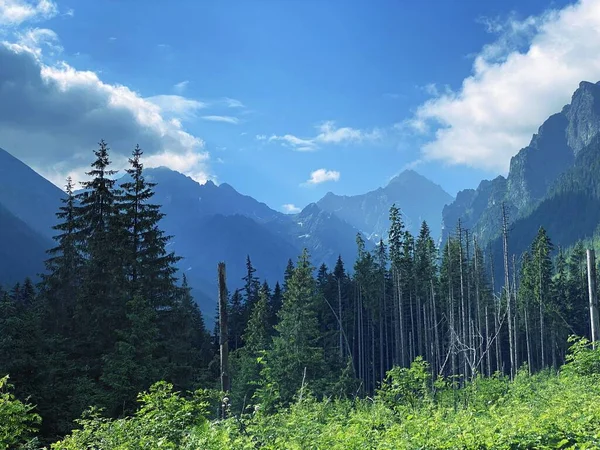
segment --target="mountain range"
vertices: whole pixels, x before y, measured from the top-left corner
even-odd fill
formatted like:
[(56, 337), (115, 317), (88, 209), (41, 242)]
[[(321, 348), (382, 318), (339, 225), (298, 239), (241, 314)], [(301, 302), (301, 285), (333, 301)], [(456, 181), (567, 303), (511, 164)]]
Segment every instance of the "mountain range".
[[(454, 199), (439, 186), (412, 170), (404, 171), (381, 188), (357, 196), (341, 196), (330, 192), (317, 202), (309, 204), (298, 214), (283, 214), (249, 196), (241, 194), (229, 184), (199, 183), (180, 173), (163, 167), (145, 170), (147, 179), (157, 183), (155, 199), (166, 213), (162, 226), (173, 238), (169, 246), (183, 258), (179, 268), (186, 273), (195, 297), (210, 320), (214, 313), (216, 290), (216, 265), (220, 260), (226, 263), (230, 288), (239, 287), (246, 270), (245, 264), (248, 254), (260, 277), (270, 282), (281, 281), (288, 259), (295, 259), (304, 247), (311, 253), (313, 264), (333, 265), (340, 254), (351, 271), (356, 252), (356, 235), (361, 232), (370, 247), (387, 234), (389, 208), (393, 203), (400, 207), (408, 230), (417, 235), (422, 220), (427, 221), (435, 238), (445, 239), (453, 233), (459, 220), (496, 259), (502, 254), (501, 229), (501, 209), (504, 204), (510, 226), (510, 252), (519, 255), (527, 248), (542, 224), (556, 245), (565, 247), (594, 234), (600, 222), (600, 83), (581, 82), (568, 105), (545, 121), (526, 146), (511, 159), (508, 176), (482, 181), (477, 188), (460, 191)], [(42, 272), (46, 249), (52, 246), (52, 229), (63, 192), (9, 153), (0, 149), (0, 283), (9, 284)]]
[(381, 238), (386, 239), (389, 221), (388, 219), (390, 206), (394, 204), (401, 208), (406, 227), (413, 235), (418, 235), (420, 227), (424, 220), (428, 223), (433, 237), (437, 239), (441, 236), (442, 222), (441, 208), (453, 201), (453, 197), (437, 185), (413, 170), (406, 170), (394, 178), (385, 186), (365, 194), (353, 196), (339, 196), (330, 192), (317, 202), (318, 206), (324, 210), (335, 214), (339, 217), (360, 230), (371, 240), (376, 241)]
[[(406, 171), (397, 176), (385, 187), (362, 195), (351, 197), (328, 194), (318, 202), (309, 204), (298, 214), (283, 214), (249, 196), (239, 193), (228, 183), (217, 185), (210, 181), (202, 185), (178, 172), (161, 167), (146, 170), (146, 179), (156, 183), (154, 202), (161, 204), (165, 214), (161, 226), (172, 237), (169, 248), (184, 258), (178, 267), (186, 274), (194, 296), (209, 320), (214, 316), (216, 301), (216, 266), (219, 261), (226, 261), (229, 288), (239, 287), (246, 272), (246, 256), (250, 257), (259, 277), (270, 282), (281, 281), (289, 258), (295, 260), (304, 248), (308, 248), (314, 265), (323, 263), (332, 266), (340, 255), (351, 270), (356, 254), (356, 235), (361, 232), (366, 238), (368, 246), (372, 247), (378, 239), (386, 234), (389, 208), (394, 202), (402, 208), (408, 228), (417, 232), (421, 221), (427, 220), (440, 229), (442, 206), (453, 199), (438, 186), (413, 171)], [(46, 249), (52, 246), (52, 229), (63, 192), (9, 153), (0, 149), (0, 284), (13, 283), (42, 272)], [(412, 197), (411, 192), (420, 192), (418, 204)]]

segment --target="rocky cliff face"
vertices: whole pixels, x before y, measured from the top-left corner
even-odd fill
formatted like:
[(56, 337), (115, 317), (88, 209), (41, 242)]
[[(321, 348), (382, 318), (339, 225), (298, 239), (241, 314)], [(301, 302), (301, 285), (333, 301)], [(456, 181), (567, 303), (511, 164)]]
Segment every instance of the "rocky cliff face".
[(467, 190), (459, 192), (455, 201), (443, 209), (444, 238), (455, 229), (459, 218), (464, 226), (477, 233), (481, 242), (487, 242), (500, 232), (501, 205), (504, 201), (511, 222), (523, 216), (542, 200), (558, 177), (572, 166), (579, 152), (600, 134), (600, 85), (582, 81), (573, 95), (571, 103), (565, 106), (562, 111), (549, 117), (533, 136), (529, 145), (518, 152), (511, 160), (509, 172), (507, 179), (501, 176), (491, 181), (482, 181), (476, 190)]
[(569, 146), (576, 156), (584, 147), (589, 145), (594, 137), (600, 133), (600, 82), (595, 84), (589, 82), (583, 81), (573, 96), (571, 104), (566, 106), (563, 111), (568, 120), (566, 134), (566, 138)]

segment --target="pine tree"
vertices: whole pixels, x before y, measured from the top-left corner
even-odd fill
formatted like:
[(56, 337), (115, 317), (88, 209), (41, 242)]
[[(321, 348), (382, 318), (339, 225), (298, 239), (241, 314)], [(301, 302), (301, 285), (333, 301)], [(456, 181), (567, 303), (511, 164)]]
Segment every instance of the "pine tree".
[(94, 153), (97, 159), (92, 163), (92, 170), (86, 174), (92, 179), (81, 183), (84, 191), (74, 197), (77, 204), (74, 211), (77, 244), (86, 259), (82, 276), (82, 291), (78, 297), (74, 315), (76, 327), (74, 339), (74, 351), (82, 371), (81, 376), (87, 380), (81, 380), (85, 390), (89, 395), (89, 387), (98, 381), (101, 374), (102, 357), (106, 349), (112, 349), (116, 342), (116, 330), (124, 329), (126, 321), (126, 298), (124, 294), (125, 277), (120, 256), (124, 247), (124, 234), (121, 226), (117, 201), (119, 193), (115, 188), (115, 180), (111, 178), (117, 171), (110, 170), (109, 149), (102, 140)]
[(58, 245), (47, 252), (51, 256), (45, 263), (47, 273), (42, 275), (42, 281), (40, 285), (42, 295), (47, 303), (49, 316), (47, 322), (49, 332), (60, 333), (64, 338), (70, 333), (75, 306), (81, 288), (80, 273), (83, 267), (84, 261), (81, 255), (77, 237), (77, 225), (75, 220), (76, 206), (72, 179), (68, 176), (66, 187), (66, 197), (61, 199), (62, 205), (56, 215), (60, 222), (52, 228), (59, 232), (54, 238)]
[(546, 319), (548, 306), (550, 299), (552, 275), (552, 262), (550, 256), (553, 246), (544, 228), (540, 227), (537, 235), (532, 245), (531, 253), (535, 276), (535, 281), (534, 290), (539, 309), (538, 319), (539, 327), (540, 362), (542, 369), (548, 362), (548, 350), (549, 350)]
[(258, 301), (260, 288), (260, 282), (259, 278), (255, 276), (256, 269), (253, 266), (250, 258), (248, 254), (246, 261), (246, 274), (243, 278), (244, 284), (243, 293), (244, 291), (243, 316), (244, 321), (242, 329), (244, 329), (249, 319), (249, 317), (255, 303)]
[(234, 351), (242, 346), (242, 336), (246, 325), (246, 321), (244, 315), (244, 306), (242, 302), (242, 296), (239, 290), (237, 288), (229, 299), (228, 310), (228, 318), (229, 325), (228, 329), (229, 339), (229, 350)]
[(277, 317), (282, 305), (283, 301), (283, 291), (278, 281), (274, 289), (272, 294), (269, 299), (269, 315), (268, 320), (273, 335), (277, 321)]
[(246, 406), (252, 403), (254, 394), (259, 384), (261, 366), (258, 359), (270, 346), (272, 333), (271, 327), (269, 323), (268, 290), (263, 286), (260, 291), (258, 300), (255, 304), (251, 312), (249, 320), (243, 337), (244, 345), (234, 357), (236, 367), (234, 379), (234, 385), (232, 389), (232, 402), (235, 407), (239, 407), (242, 413)]
[(213, 353), (210, 336), (201, 313), (191, 294), (191, 290), (184, 273), (181, 287), (177, 288), (173, 307), (168, 310), (159, 311), (159, 322), (163, 331), (160, 338), (159, 356), (164, 375), (177, 389), (188, 390), (196, 388), (201, 382), (205, 382), (212, 377), (208, 370), (208, 366), (212, 358)]
[(284, 302), (279, 314), (279, 322), (276, 327), (278, 334), (273, 340), (272, 348), (266, 354), (266, 364), (261, 371), (263, 382), (261, 398), (269, 404), (273, 401), (273, 389), (276, 393), (276, 398), (285, 403), (290, 402), (296, 393), (306, 384), (316, 385), (327, 375), (324, 362), (323, 349), (319, 345), (320, 336), (317, 316), (318, 292), (315, 280), (312, 275), (313, 268), (310, 263), (306, 248), (299, 258), (297, 265), (288, 281), (288, 288), (284, 295)]
[(290, 279), (294, 272), (295, 267), (293, 262), (291, 258), (289, 259), (288, 260), (287, 265), (284, 274), (284, 280), (283, 291), (287, 291), (289, 279)]
[(135, 409), (137, 393), (148, 389), (151, 384), (159, 380), (160, 376), (160, 369), (156, 356), (159, 343), (159, 333), (157, 325), (156, 311), (141, 295), (137, 294), (127, 304), (127, 326), (117, 332), (118, 339), (112, 352), (106, 354), (103, 358), (103, 370), (100, 381), (107, 387), (103, 391), (101, 402), (109, 415), (114, 417), (130, 413)]
[(402, 255), (403, 239), (405, 235), (405, 229), (400, 210), (394, 204), (390, 209), (389, 219), (390, 225), (388, 236), (389, 250), (389, 254), (391, 265), (394, 299), (393, 305), (394, 317), (394, 346), (395, 350), (394, 363), (405, 367), (407, 363), (405, 340), (405, 325), (404, 302), (402, 283)]
[(139, 146), (136, 146), (129, 161), (131, 167), (126, 170), (131, 179), (121, 184), (123, 192), (119, 199), (119, 207), (121, 211), (121, 220), (126, 231), (126, 242), (123, 252), (126, 257), (126, 268), (130, 295), (139, 294), (147, 301), (156, 308), (168, 308), (172, 304), (176, 290), (175, 285), (176, 263), (181, 259), (171, 252), (167, 252), (166, 248), (171, 236), (166, 236), (159, 226), (159, 222), (164, 216), (159, 205), (150, 203), (154, 193), (153, 189), (156, 184), (145, 181), (141, 159), (143, 153)]

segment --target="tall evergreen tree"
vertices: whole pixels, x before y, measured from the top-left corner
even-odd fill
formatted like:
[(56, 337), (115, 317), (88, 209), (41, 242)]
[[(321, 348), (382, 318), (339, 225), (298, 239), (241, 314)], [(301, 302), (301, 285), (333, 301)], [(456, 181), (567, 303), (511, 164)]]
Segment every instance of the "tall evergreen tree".
[(261, 365), (257, 359), (270, 347), (272, 332), (269, 322), (269, 303), (268, 305), (269, 294), (268, 290), (263, 286), (260, 291), (258, 300), (253, 307), (243, 338), (244, 342), (244, 346), (240, 348), (235, 356), (235, 364), (236, 368), (232, 390), (232, 402), (235, 407), (239, 407), (241, 413), (249, 405), (255, 403), (253, 396), (259, 384)]
[(117, 171), (110, 170), (109, 148), (102, 140), (94, 153), (96, 158), (87, 174), (92, 179), (81, 183), (83, 191), (75, 196), (76, 204), (74, 216), (77, 244), (86, 260), (81, 274), (82, 288), (77, 300), (74, 313), (75, 325), (73, 340), (74, 359), (78, 361), (79, 374), (77, 388), (85, 408), (97, 394), (99, 380), (102, 373), (102, 357), (108, 349), (113, 349), (117, 340), (117, 331), (122, 330), (127, 324), (126, 309), (125, 274), (121, 258), (125, 242), (125, 235), (120, 218), (117, 200), (120, 193), (115, 187), (114, 175)]
[(172, 236), (166, 236), (159, 226), (159, 222), (165, 216), (160, 210), (160, 205), (151, 203), (154, 193), (153, 189), (156, 184), (145, 180), (141, 159), (143, 152), (137, 145), (129, 159), (130, 167), (126, 171), (130, 178), (120, 185), (123, 192), (119, 199), (119, 205), (121, 212), (121, 218), (125, 231), (125, 247), (122, 251), (126, 257), (126, 268), (130, 289), (130, 295), (138, 293), (155, 308), (163, 308), (171, 306), (176, 291), (175, 286), (176, 263), (181, 259), (172, 252), (167, 252), (167, 245)]
[(246, 259), (246, 274), (243, 278), (244, 284), (243, 293), (244, 291), (243, 318), (244, 322), (242, 327), (242, 331), (246, 326), (251, 312), (255, 303), (258, 301), (260, 288), (261, 284), (259, 278), (255, 274), (256, 270), (253, 266), (249, 254)]
[(81, 284), (80, 272), (82, 271), (84, 262), (78, 243), (77, 234), (78, 230), (75, 218), (76, 206), (72, 179), (68, 177), (65, 189), (66, 197), (61, 199), (62, 205), (56, 215), (59, 223), (52, 228), (58, 232), (53, 238), (58, 244), (48, 251), (49, 259), (45, 262), (46, 273), (42, 275), (41, 294), (44, 298), (48, 308), (48, 331), (54, 333), (60, 333), (63, 337), (69, 334), (77, 298), (80, 292)]
[(305, 249), (299, 258), (297, 265), (288, 281), (288, 288), (284, 295), (284, 302), (279, 314), (279, 322), (276, 327), (278, 335), (274, 337), (272, 347), (267, 354), (266, 364), (261, 372), (264, 382), (261, 392), (261, 398), (269, 403), (277, 399), (285, 403), (290, 402), (303, 385), (309, 384), (316, 387), (326, 375), (323, 353), (323, 349), (319, 345), (320, 337), (317, 316), (317, 308), (319, 295), (315, 280), (312, 275), (313, 268), (310, 263), (308, 251)]
[(283, 291), (279, 282), (277, 282), (274, 289), (272, 294), (269, 299), (269, 316), (268, 318), (272, 333), (274, 332), (278, 314), (283, 302)]

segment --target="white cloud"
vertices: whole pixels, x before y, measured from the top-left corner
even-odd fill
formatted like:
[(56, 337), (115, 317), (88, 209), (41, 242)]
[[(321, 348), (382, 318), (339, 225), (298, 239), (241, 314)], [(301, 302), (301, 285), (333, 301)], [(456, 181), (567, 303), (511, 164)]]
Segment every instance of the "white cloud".
[(43, 49), (47, 49), (52, 56), (62, 52), (63, 49), (55, 32), (49, 29), (39, 28), (32, 29), (29, 29), (24, 32), (20, 32), (16, 33), (16, 40), (17, 38), (16, 48), (24, 48), (35, 54), (39, 58), (41, 58)]
[(144, 158), (144, 165), (149, 168), (154, 167), (159, 167), (164, 166), (185, 174), (197, 181), (204, 184), (210, 178), (204, 170), (210, 156), (206, 153), (201, 153), (191, 150), (186, 151), (183, 153), (177, 153), (167, 150), (160, 153), (154, 154)]
[(429, 95), (434, 96), (439, 96), (439, 91), (435, 83), (430, 83), (423, 86), (423, 90)]
[(174, 91), (178, 93), (178, 94), (182, 94), (186, 89), (189, 83), (188, 79), (180, 82), (175, 84), (173, 87)]
[(305, 139), (299, 138), (293, 135), (288, 134), (283, 136), (272, 135), (268, 140), (269, 142), (276, 141), (280, 141), (284, 143), (284, 145), (290, 146), (298, 151), (311, 151), (316, 149), (317, 147), (313, 139)]
[(339, 181), (340, 177), (340, 172), (332, 170), (319, 169), (312, 172), (309, 179), (305, 184), (314, 185), (322, 183), (329, 181)]
[[(261, 141), (267, 140), (267, 136), (265, 135), (256, 135), (256, 140)], [(245, 133), (241, 133), (241, 135), (245, 135)]]
[(230, 108), (245, 108), (245, 105), (239, 100), (231, 98), (226, 97), (222, 99), (222, 100), (225, 105)]
[(292, 134), (288, 134), (281, 136), (273, 135), (267, 140), (271, 141), (279, 141), (297, 151), (313, 151), (317, 149), (323, 144), (348, 144), (379, 140), (383, 137), (383, 133), (379, 128), (368, 132), (363, 130), (347, 127), (337, 128), (334, 121), (325, 121), (316, 127), (319, 133), (315, 136), (311, 138), (300, 138)]
[(295, 205), (290, 203), (291, 204), (286, 204), (282, 205), (282, 208), (285, 213), (290, 214), (296, 214), (300, 212), (301, 210), (301, 208), (300, 208)]
[(0, 0), (0, 26), (17, 26), (28, 21), (35, 21), (44, 19), (48, 19), (54, 16), (58, 13), (58, 8), (55, 2), (48, 0), (29, 1), (25, 0)]
[(519, 21), (512, 17), (505, 21), (488, 21), (487, 31), (501, 33), (497, 40), (486, 46), (475, 56), (472, 75), (465, 79), (457, 92), (446, 92), (420, 106), (412, 120), (415, 128), (425, 130), (428, 124), (439, 126), (433, 139), (422, 148), (423, 158), (439, 160), (491, 170), (507, 171), (511, 156), (528, 144), (532, 134), (548, 116), (560, 110), (564, 104), (569, 103), (571, 95), (581, 80), (596, 81), (600, 78), (600, 0), (582, 0), (561, 10), (552, 10), (538, 16)]
[(236, 117), (229, 116), (213, 115), (208, 115), (200, 117), (204, 120), (216, 122), (220, 122), (232, 124), (238, 124), (240, 120)]
[(208, 106), (206, 103), (196, 100), (191, 99), (178, 95), (159, 95), (150, 97), (146, 98), (146, 100), (159, 107), (161, 112), (168, 115), (170, 114), (178, 116), (182, 118), (193, 118), (195, 112)]
[[(78, 70), (65, 63), (45, 65), (32, 50), (23, 45), (1, 43), (0, 48), (0, 145), (60, 186), (64, 186), (64, 178), (70, 174), (78, 181), (88, 169), (93, 150), (100, 139), (105, 139), (111, 148), (111, 159), (115, 168), (121, 170), (127, 163), (127, 158), (135, 145), (139, 144), (145, 152), (146, 166), (163, 165), (177, 169), (201, 182), (211, 177), (208, 167), (209, 155), (204, 148), (203, 140), (185, 131), (177, 117), (168, 117), (164, 114), (165, 104), (158, 105), (124, 86), (104, 83), (95, 72)], [(171, 113), (186, 112), (186, 108), (166, 107)]]

